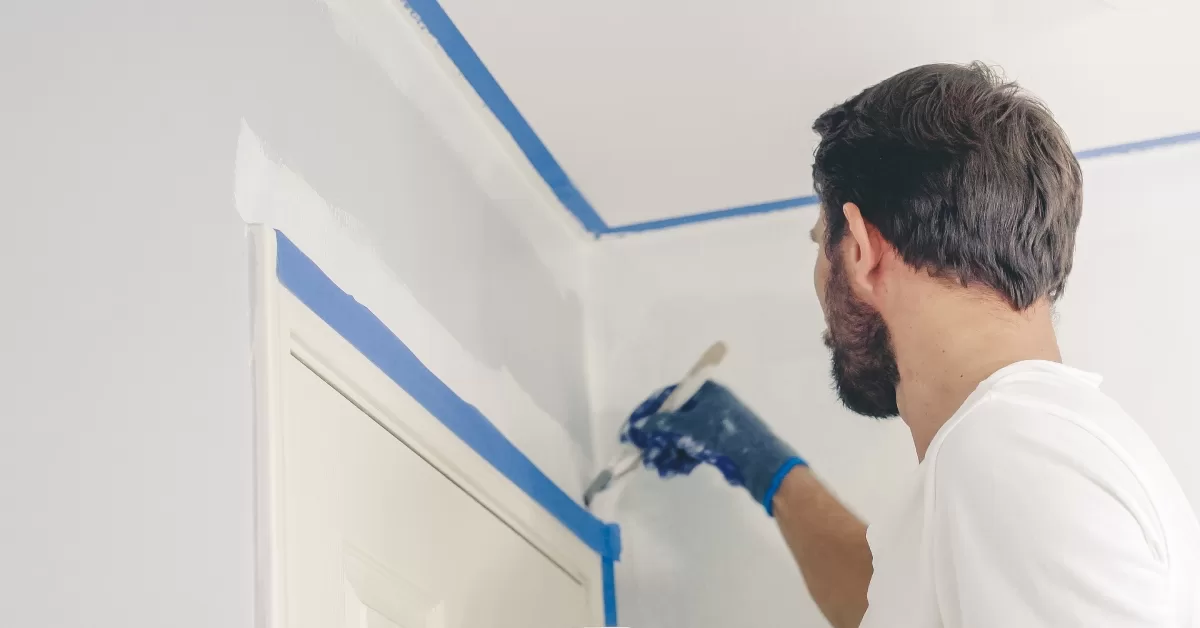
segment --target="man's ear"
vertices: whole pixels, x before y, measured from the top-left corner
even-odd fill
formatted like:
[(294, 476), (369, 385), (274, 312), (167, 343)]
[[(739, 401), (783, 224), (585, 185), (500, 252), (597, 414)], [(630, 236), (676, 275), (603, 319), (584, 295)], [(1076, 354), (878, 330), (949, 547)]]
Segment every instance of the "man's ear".
[(853, 287), (863, 298), (868, 299), (880, 290), (880, 270), (886, 248), (886, 243), (876, 227), (867, 222), (862, 216), (859, 207), (854, 203), (848, 202), (843, 205), (843, 212), (846, 219), (849, 236), (846, 240), (846, 265), (848, 278)]

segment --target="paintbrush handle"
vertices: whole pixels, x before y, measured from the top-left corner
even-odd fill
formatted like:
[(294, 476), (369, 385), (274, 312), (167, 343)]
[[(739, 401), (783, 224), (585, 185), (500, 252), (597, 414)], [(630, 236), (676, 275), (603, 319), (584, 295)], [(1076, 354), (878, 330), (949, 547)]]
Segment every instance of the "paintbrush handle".
[[(724, 342), (718, 341), (706, 350), (679, 383), (660, 407), (659, 412), (673, 412), (679, 410), (701, 388), (711, 372), (724, 358), (727, 348)], [(588, 486), (583, 493), (583, 503), (589, 507), (594, 496), (609, 487), (620, 478), (638, 468), (642, 453), (637, 447), (630, 444), (623, 444), (616, 454)]]
[[(727, 351), (725, 343), (719, 340), (705, 351), (659, 408), (658, 412), (676, 412), (693, 397), (708, 379), (713, 369), (721, 363)], [(608, 468), (612, 470), (614, 480), (637, 468), (642, 452), (635, 446), (626, 443)]]

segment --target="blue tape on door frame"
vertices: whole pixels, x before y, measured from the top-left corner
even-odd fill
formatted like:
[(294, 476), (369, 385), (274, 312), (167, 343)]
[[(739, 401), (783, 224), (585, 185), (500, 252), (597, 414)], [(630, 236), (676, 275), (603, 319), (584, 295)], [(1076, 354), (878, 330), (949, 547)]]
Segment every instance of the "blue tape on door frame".
[(603, 558), (616, 561), (620, 554), (619, 527), (599, 520), (568, 496), (498, 430), (477, 408), (465, 401), (435, 375), (368, 309), (342, 290), (309, 258), (281, 232), (277, 231), (277, 274), (281, 283), (308, 307), (463, 441), (544, 508)]
[(613, 560), (608, 558), (602, 558), (603, 599), (604, 605), (605, 626), (613, 627), (618, 625), (615, 583), (615, 573)]

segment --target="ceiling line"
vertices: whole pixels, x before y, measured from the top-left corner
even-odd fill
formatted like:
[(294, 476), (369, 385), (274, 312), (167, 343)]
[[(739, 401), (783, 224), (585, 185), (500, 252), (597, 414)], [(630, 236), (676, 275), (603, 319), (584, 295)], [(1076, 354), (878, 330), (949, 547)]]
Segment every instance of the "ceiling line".
[[(816, 196), (810, 195), (777, 201), (718, 210), (624, 225), (609, 228), (604, 234), (632, 233), (664, 229), (694, 223), (727, 218), (765, 213), (817, 204), (819, 200)], [(1081, 161), (1116, 155), (1196, 142), (1200, 142), (1200, 131), (1162, 137), (1084, 150), (1075, 153), (1077, 159)]]
[(1200, 141), (1200, 131), (1161, 137), (1115, 145), (1095, 148), (1077, 152), (1076, 156), (1079, 161), (1112, 155), (1141, 151), (1168, 146)]
[[(618, 226), (609, 226), (572, 181), (481, 60), (437, 0), (402, 0), (404, 6), (420, 20), (497, 119), (508, 132), (531, 164), (567, 210), (574, 215), (584, 228), (594, 236), (652, 231), (701, 222), (772, 212), (817, 204), (818, 198), (812, 195), (703, 212)], [(1077, 160), (1084, 160), (1200, 141), (1200, 131), (1084, 150), (1076, 153)]]
[(733, 217), (768, 213), (818, 204), (818, 199), (815, 195), (805, 196), (719, 210), (709, 211), (668, 218), (611, 227), (603, 235), (614, 234), (635, 233), (669, 228), (687, 224), (716, 220)]
[(416, 15), (490, 110), (509, 133), (534, 168), (568, 211), (575, 215), (585, 229), (595, 235), (606, 233), (609, 227), (574, 184), (498, 83), (444, 10), (436, 0), (404, 0), (404, 6)]

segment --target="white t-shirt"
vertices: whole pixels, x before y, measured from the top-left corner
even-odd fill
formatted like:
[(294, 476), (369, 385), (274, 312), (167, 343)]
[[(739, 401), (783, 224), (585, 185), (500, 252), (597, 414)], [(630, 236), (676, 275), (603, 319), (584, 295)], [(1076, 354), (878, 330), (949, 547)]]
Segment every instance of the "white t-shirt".
[(1010, 365), (985, 380), (935, 436), (899, 509), (867, 530), (874, 567), (863, 628), (1101, 628), (1200, 628), (1200, 526), (1180, 487), (1147, 435), (1116, 403), (1098, 390), (1100, 378), (1056, 363), (1028, 361)]

